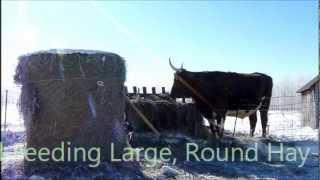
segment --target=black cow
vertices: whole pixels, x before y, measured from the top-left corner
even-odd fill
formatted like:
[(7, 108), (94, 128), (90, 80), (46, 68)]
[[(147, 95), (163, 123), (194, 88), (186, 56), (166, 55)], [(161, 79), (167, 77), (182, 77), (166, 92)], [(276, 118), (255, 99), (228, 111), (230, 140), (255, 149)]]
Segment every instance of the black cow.
[[(256, 111), (260, 110), (262, 128), (263, 130), (262, 134), (264, 138), (266, 134), (266, 128), (268, 120), (268, 112), (270, 104), (270, 100), (272, 93), (273, 82), (271, 77), (261, 73), (243, 74), (231, 72), (208, 71), (202, 72), (191, 72), (181, 68), (175, 68), (171, 63), (170, 58), (169, 61), (170, 65), (176, 72), (173, 87), (172, 87), (170, 96), (174, 98), (191, 97), (193, 98), (199, 110), (203, 116), (209, 120), (210, 126), (213, 133), (216, 133), (218, 128), (220, 137), (222, 136), (224, 123), (226, 115), (231, 111), (236, 112), (237, 117), (242, 112), (246, 112), (245, 116), (249, 116), (250, 122), (250, 135), (253, 136), (255, 130), (257, 119), (257, 115)], [(215, 120), (217, 120), (218, 125), (217, 126)]]

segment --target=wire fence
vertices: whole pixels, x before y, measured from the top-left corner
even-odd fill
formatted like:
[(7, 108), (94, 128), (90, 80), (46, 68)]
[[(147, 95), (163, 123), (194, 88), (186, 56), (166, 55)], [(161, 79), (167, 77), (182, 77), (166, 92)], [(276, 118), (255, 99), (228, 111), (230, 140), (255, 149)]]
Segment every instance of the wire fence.
[[(283, 122), (283, 127), (281, 124), (282, 122), (277, 122), (278, 128), (293, 128), (289, 126), (301, 127), (308, 124), (308, 122), (303, 122), (305, 117), (313, 116), (316, 112), (315, 102), (320, 100), (312, 99), (304, 102), (302, 97), (299, 94), (294, 96), (275, 96), (271, 97), (271, 102), (269, 110), (270, 115), (278, 114), (280, 116), (282, 115), (285, 119), (289, 114), (293, 117), (288, 127), (288, 122)], [(23, 123), (22, 119), (19, 114), (17, 106), (18, 106), (20, 93), (19, 91), (7, 90), (1, 90), (1, 109), (2, 113), (1, 122), (1, 127), (5, 126), (7, 123), (9, 124), (15, 121), (15, 124)], [(187, 98), (185, 99), (179, 99), (178, 101), (191, 103), (193, 99)], [(142, 87), (143, 91), (142, 94), (148, 94), (146, 89)], [(157, 94), (153, 86), (151, 94)], [(161, 92), (165, 91), (163, 87)], [(300, 121), (296, 122), (298, 118)], [(130, 95), (130, 93), (127, 94)]]

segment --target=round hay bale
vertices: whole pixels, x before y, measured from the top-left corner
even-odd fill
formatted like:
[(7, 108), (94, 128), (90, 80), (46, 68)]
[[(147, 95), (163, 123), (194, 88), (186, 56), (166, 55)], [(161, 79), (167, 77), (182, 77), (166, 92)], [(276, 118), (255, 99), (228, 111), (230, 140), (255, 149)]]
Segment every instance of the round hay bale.
[(82, 147), (86, 148), (97, 147), (101, 147), (101, 158), (109, 160), (110, 156), (110, 144), (114, 142), (116, 156), (121, 154), (123, 149), (127, 144), (127, 137), (123, 126), (124, 122), (124, 116), (125, 100), (123, 94), (126, 72), (124, 59), (116, 54), (107, 52), (87, 50), (71, 50), (56, 50), (42, 51), (20, 56), (18, 65), (16, 69), (15, 82), (22, 85), (20, 100), (20, 109), (25, 123), (27, 139), (27, 147), (32, 147), (38, 149), (44, 147), (52, 148), (60, 146), (61, 142), (70, 142), (72, 147)]

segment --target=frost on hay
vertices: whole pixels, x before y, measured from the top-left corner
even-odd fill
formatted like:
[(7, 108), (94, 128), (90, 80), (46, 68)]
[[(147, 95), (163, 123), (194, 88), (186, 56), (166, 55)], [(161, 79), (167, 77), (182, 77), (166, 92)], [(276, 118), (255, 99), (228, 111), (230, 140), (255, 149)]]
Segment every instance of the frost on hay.
[[(20, 100), (20, 111), (25, 122), (27, 139), (27, 146), (36, 148), (47, 147), (52, 148), (60, 145), (62, 140), (65, 142), (70, 141), (72, 145), (86, 147), (88, 148), (94, 146), (109, 148), (111, 142), (115, 142), (115, 148), (124, 148), (126, 141), (126, 135), (122, 124), (125, 105), (124, 98), (122, 92), (126, 74), (125, 65), (125, 61), (117, 54), (98, 51), (84, 51), (68, 50), (68, 53), (58, 53), (63, 51), (54, 50), (56, 51), (42, 51), (26, 55), (20, 56), (18, 65), (16, 69), (15, 82), (22, 85)], [(111, 132), (115, 130), (119, 132)]]

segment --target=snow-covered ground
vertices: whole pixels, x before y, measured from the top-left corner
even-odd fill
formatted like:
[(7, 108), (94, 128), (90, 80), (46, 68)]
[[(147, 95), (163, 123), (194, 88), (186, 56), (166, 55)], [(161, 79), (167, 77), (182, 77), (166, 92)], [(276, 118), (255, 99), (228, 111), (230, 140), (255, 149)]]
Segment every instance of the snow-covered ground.
[[(289, 111), (270, 111), (268, 118), (269, 118), (268, 125), (268, 133), (271, 137), (279, 140), (280, 141), (292, 141), (311, 140), (316, 141), (318, 138), (318, 129), (313, 129), (309, 127), (302, 127), (302, 116), (301, 112)], [(236, 134), (249, 134), (250, 127), (249, 118), (242, 119), (238, 118), (236, 124)], [(233, 132), (234, 127), (236, 119), (235, 117), (227, 117), (225, 124), (225, 130)], [(262, 132), (260, 115), (258, 112), (258, 119), (255, 132), (255, 136), (261, 136)]]
[[(288, 179), (317, 179), (320, 173), (317, 171), (319, 159), (318, 155), (319, 151), (318, 131), (309, 127), (303, 127), (301, 122), (302, 116), (300, 112), (270, 111), (269, 116), (268, 130), (269, 134), (267, 141), (273, 142), (276, 147), (278, 142), (283, 142), (289, 147), (300, 148), (298, 147), (310, 148), (310, 154), (304, 166), (299, 168), (297, 163), (280, 162), (267, 162), (263, 161), (250, 163), (246, 162), (221, 162), (217, 161), (207, 162), (192, 162), (179, 161), (175, 164), (158, 161), (155, 167), (146, 167), (147, 161), (140, 162), (141, 168), (138, 170), (152, 179), (166, 179), (170, 178), (183, 179), (230, 179), (234, 178), (255, 179), (259, 178)], [(8, 106), (7, 120), (8, 126), (5, 133), (2, 131), (2, 142), (4, 146), (4, 158), (1, 163), (2, 177), (7, 179), (21, 177), (21, 172), (23, 161), (23, 156), (14, 154), (13, 150), (23, 148), (25, 140), (23, 123), (15, 105)], [(254, 139), (249, 136), (249, 122), (248, 118), (242, 119), (237, 119), (236, 128), (236, 136), (232, 137), (228, 136), (220, 142), (222, 144), (231, 142), (248, 148), (252, 143), (256, 142), (263, 144), (266, 139), (261, 138), (261, 125), (259, 115)], [(86, 169), (86, 177), (97, 177), (104, 178), (117, 177), (121, 179), (132, 174), (131, 170), (126, 171), (118, 168), (105, 165), (98, 170), (91, 171)], [(174, 148), (177, 156), (184, 156), (180, 147), (187, 142), (194, 142), (205, 145), (211, 144), (208, 141), (194, 139), (182, 135), (176, 135), (166, 138), (167, 142)], [(225, 123), (226, 134), (232, 134), (235, 122), (235, 117), (228, 117)], [(143, 145), (148, 146), (153, 139), (147, 136), (144, 140), (148, 143), (139, 142)], [(72, 176), (82, 177), (82, 173), (73, 173), (73, 169), (69, 170)], [(38, 174), (33, 174), (33, 177), (38, 178), (42, 176)], [(2, 119), (4, 119), (4, 113), (2, 112)], [(138, 174), (135, 178), (141, 177)]]

